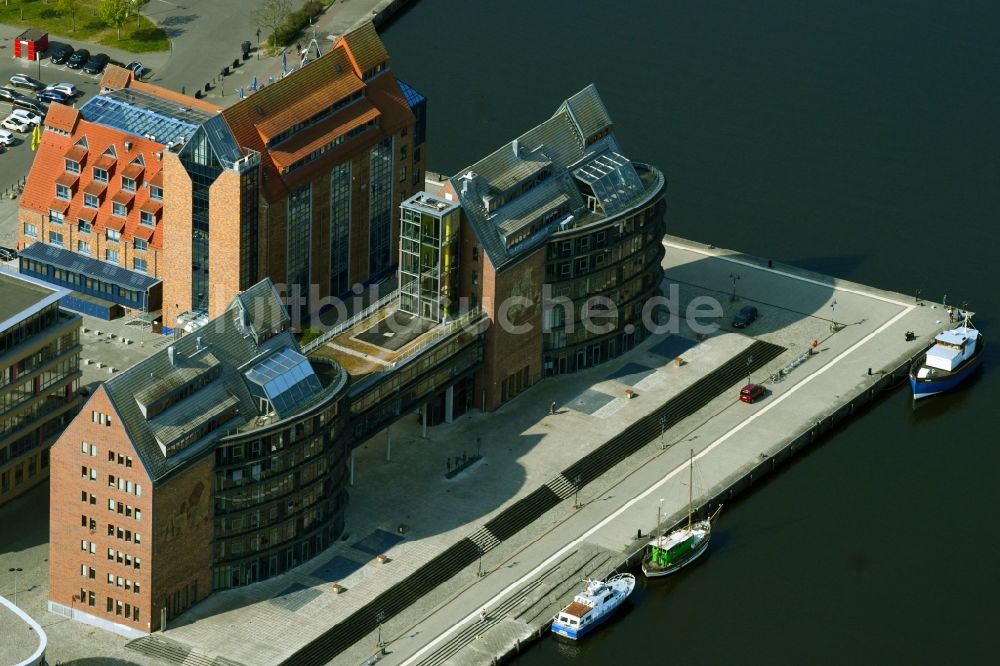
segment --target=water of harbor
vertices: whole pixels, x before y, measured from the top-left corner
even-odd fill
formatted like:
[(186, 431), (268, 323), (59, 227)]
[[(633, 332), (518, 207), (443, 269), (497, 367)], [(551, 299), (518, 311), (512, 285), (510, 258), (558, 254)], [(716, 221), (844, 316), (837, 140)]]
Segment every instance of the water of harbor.
[(626, 611), (594, 636), (570, 647), (547, 637), (520, 657), (517, 664), (696, 663), (950, 663), (984, 661), (995, 653), (991, 636), (1000, 621), (996, 517), (1000, 446), (996, 400), (1000, 387), (1000, 316), (996, 265), (1000, 196), (1000, 3), (967, 1), (780, 2), (647, 0), (625, 2), (508, 0), (502, 3), (422, 0), (385, 31), (396, 74), (428, 96), (429, 169), (452, 174), (551, 115), (561, 100), (593, 81), (605, 99), (627, 157), (659, 165), (669, 179), (668, 229), (672, 233), (911, 295), (969, 303), (988, 342), (986, 371), (962, 391), (913, 407), (908, 390), (899, 390), (724, 512), (708, 558), (671, 581), (641, 582)]

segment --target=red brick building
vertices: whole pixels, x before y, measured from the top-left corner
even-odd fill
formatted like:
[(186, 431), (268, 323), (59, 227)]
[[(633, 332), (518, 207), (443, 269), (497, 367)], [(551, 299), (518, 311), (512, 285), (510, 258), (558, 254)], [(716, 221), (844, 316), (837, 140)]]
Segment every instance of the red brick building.
[(346, 393), (347, 374), (333, 362), (305, 360), (289, 330), (290, 320), (269, 280), (239, 295), (219, 319), (102, 384), (51, 449), (51, 506), (60, 508), (50, 515), (49, 610), (131, 637), (154, 631), (216, 590), (244, 585), (284, 572), (323, 550), (341, 534), (346, 496), (346, 408), (340, 407)]

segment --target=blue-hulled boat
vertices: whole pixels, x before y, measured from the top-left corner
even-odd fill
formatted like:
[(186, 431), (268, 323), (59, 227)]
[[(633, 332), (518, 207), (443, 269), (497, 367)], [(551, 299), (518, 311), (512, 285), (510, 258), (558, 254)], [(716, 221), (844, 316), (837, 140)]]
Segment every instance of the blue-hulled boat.
[(939, 334), (935, 339), (935, 344), (912, 364), (910, 372), (910, 382), (914, 399), (918, 399), (952, 390), (976, 371), (980, 366), (983, 353), (983, 338), (980, 332), (972, 325), (970, 313), (964, 312), (962, 325)]
[(574, 601), (564, 608), (553, 619), (550, 630), (556, 635), (575, 640), (581, 638), (608, 619), (633, 591), (635, 584), (635, 578), (632, 574), (624, 573), (613, 576), (606, 581), (588, 580), (585, 592), (574, 597)]

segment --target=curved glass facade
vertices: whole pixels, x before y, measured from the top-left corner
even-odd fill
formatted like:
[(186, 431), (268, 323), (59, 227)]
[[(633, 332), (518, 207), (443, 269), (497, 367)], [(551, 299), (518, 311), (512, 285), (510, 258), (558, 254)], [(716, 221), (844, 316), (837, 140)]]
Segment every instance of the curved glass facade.
[[(663, 274), (662, 263), (664, 248), (661, 241), (665, 233), (665, 181), (661, 173), (651, 166), (635, 164), (644, 181), (649, 183), (647, 197), (636, 205), (611, 216), (582, 221), (576, 226), (553, 234), (547, 242), (545, 278), (548, 290), (543, 325), (543, 371), (545, 375), (563, 374), (591, 367), (626, 352), (644, 339), (649, 333), (642, 320), (644, 304), (659, 293)], [(589, 308), (591, 324), (583, 322)]]
[[(250, 584), (284, 572), (311, 558), (333, 543), (343, 530), (346, 494), (348, 450), (345, 424), (348, 410), (341, 403), (346, 395), (341, 378), (336, 376), (324, 389), (311, 406), (299, 414), (226, 437), (216, 447), (214, 532), (213, 553), (213, 589), (218, 590)], [(314, 361), (316, 369), (321, 376), (339, 372), (331, 363), (328, 370), (323, 361)]]

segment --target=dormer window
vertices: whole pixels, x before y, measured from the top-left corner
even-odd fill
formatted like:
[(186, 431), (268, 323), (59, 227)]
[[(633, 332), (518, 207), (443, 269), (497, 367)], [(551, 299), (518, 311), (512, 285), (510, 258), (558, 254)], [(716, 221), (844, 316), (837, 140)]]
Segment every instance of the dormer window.
[(97, 209), (99, 206), (99, 200), (96, 195), (84, 193), (84, 206), (87, 208)]
[(120, 217), (126, 217), (128, 213), (128, 210), (125, 204), (117, 202), (113, 202), (112, 209), (113, 215)]
[(80, 174), (80, 163), (74, 160), (66, 159), (65, 162), (65, 168), (66, 172), (74, 174)]
[(122, 190), (133, 193), (136, 191), (136, 181), (133, 179), (122, 176)]
[(163, 201), (163, 189), (160, 187), (151, 184), (150, 189), (150, 198), (156, 201)]
[(69, 187), (65, 185), (60, 184), (56, 183), (56, 197), (59, 199), (69, 201), (72, 195)]
[(151, 227), (155, 227), (156, 222), (155, 220), (155, 216), (151, 211), (141, 210), (140, 213), (140, 224), (144, 226)]
[(93, 179), (98, 182), (104, 183), (108, 183), (108, 170), (95, 166), (93, 169)]

